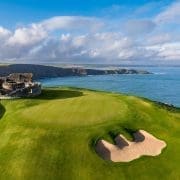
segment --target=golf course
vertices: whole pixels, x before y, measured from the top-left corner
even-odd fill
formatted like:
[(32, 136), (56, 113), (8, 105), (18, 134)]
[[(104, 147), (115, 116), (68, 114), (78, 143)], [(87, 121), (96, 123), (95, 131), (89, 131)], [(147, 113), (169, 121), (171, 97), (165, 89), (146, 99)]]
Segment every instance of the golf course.
[[(179, 138), (180, 132), (180, 109), (169, 106), (146, 99), (129, 95), (96, 91), (84, 89), (60, 87), (44, 88), (40, 96), (32, 98), (1, 100), (0, 107), (0, 180), (34, 180), (49, 179), (54, 180), (58, 179), (65, 180), (123, 180), (127, 179), (130, 180), (138, 179), (143, 180), (154, 180), (159, 179), (166, 180), (176, 180), (180, 179), (180, 168), (179, 164), (180, 160), (180, 142)], [(139, 130), (144, 130), (166, 143), (166, 146), (158, 156), (144, 156), (129, 162), (114, 162), (101, 158), (97, 153), (95, 149), (98, 140), (103, 139), (110, 143), (115, 144), (114, 140), (117, 135), (121, 134), (130, 141), (133, 141), (133, 133)]]

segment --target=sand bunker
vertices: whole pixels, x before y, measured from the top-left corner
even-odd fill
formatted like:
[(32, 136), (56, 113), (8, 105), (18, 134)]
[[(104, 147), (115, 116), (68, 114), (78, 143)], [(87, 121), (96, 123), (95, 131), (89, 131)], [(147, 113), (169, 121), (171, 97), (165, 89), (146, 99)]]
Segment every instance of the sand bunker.
[(104, 140), (99, 140), (97, 143), (95, 148), (97, 153), (104, 159), (106, 160), (110, 160), (114, 162), (128, 162), (138, 158), (144, 155), (149, 156), (155, 156), (159, 155), (164, 147), (166, 147), (166, 143), (163, 141), (158, 139), (144, 130), (140, 130), (133, 134), (134, 138), (134, 142), (129, 141), (122, 135), (117, 136), (115, 139), (116, 145), (110, 143)]

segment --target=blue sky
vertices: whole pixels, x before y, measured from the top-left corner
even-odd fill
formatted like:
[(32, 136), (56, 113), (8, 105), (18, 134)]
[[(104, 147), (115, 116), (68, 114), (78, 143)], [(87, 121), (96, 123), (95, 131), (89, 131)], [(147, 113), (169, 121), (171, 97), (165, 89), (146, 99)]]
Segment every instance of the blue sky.
[(180, 64), (180, 40), (179, 36), (180, 30), (180, 0), (164, 0), (160, 1), (142, 0), (91, 0), (87, 1), (77, 0), (0, 0), (0, 62), (25, 62), (30, 63), (49, 62), (78, 63), (106, 63), (129, 64)]
[[(157, 3), (157, 9), (159, 9), (159, 4), (165, 6), (173, 2), (169, 0), (165, 0), (157, 2), (158, 1), (140, 0), (137, 1), (133, 0), (87, 0), (89, 1), (83, 0), (0, 0), (0, 19), (1, 25), (12, 28), (18, 24), (25, 23), (29, 23), (38, 21), (55, 16), (60, 16), (65, 15), (72, 16), (102, 16), (106, 15), (106, 10), (109, 10), (109, 14), (113, 7), (117, 6), (122, 7), (121, 11), (130, 11), (133, 9), (143, 6), (147, 4)], [(153, 11), (145, 15), (148, 16), (152, 14), (158, 10), (154, 9)], [(121, 15), (121, 12), (118, 13)], [(112, 15), (112, 11), (110, 15)], [(117, 11), (116, 14), (117, 16)]]

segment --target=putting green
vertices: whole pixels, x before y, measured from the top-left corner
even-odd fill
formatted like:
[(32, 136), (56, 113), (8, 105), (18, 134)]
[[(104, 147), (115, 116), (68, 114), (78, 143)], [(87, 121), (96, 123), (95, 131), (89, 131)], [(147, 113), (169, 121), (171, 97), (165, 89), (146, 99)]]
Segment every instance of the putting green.
[[(180, 150), (180, 143), (179, 139), (180, 129), (180, 113), (177, 109), (168, 107), (163, 107), (148, 100), (126, 95), (71, 88), (51, 88), (44, 89), (42, 95), (38, 97), (30, 99), (1, 100), (0, 111), (0, 179), (23, 179), (27, 180), (46, 179), (88, 180), (103, 179), (144, 179), (180, 179), (180, 165), (179, 167), (180, 158), (179, 154)], [(128, 163), (115, 163), (101, 159), (96, 153), (93, 146), (100, 137), (112, 143), (117, 134), (121, 133), (130, 140), (133, 132), (139, 129), (143, 129), (160, 139), (164, 140), (168, 145), (159, 156), (153, 157), (143, 157)]]

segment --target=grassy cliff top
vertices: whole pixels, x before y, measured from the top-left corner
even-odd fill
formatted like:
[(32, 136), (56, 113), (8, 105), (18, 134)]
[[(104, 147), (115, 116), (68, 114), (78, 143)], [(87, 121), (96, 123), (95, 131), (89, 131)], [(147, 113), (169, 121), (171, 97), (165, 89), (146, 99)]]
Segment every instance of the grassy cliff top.
[[(92, 91), (83, 89), (67, 88), (51, 88), (44, 89), (41, 96), (31, 99), (1, 100), (0, 111), (0, 179), (39, 179), (87, 179), (134, 179), (179, 179), (180, 177), (180, 170), (179, 166), (180, 158), (179, 154), (180, 150), (180, 143), (179, 139), (180, 129), (180, 113), (174, 108), (167, 108), (153, 102), (132, 96), (127, 96), (120, 94)], [(167, 143), (167, 147), (160, 156), (154, 157), (143, 157), (129, 163), (116, 163), (105, 161), (98, 156), (94, 149), (94, 145), (99, 138), (103, 138), (111, 142), (117, 134), (121, 133), (129, 139), (132, 139), (132, 133), (139, 129), (144, 129), (158, 138), (163, 140)]]

